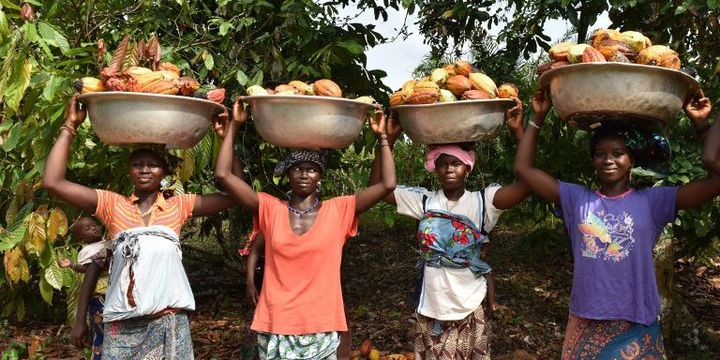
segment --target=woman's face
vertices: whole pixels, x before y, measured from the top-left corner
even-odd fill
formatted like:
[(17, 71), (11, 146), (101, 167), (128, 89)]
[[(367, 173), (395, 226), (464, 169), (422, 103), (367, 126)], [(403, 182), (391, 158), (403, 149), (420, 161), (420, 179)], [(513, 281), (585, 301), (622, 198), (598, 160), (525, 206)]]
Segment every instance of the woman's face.
[(441, 154), (436, 161), (436, 166), (435, 171), (439, 178), (443, 189), (449, 190), (453, 190), (464, 186), (464, 183), (470, 168), (457, 158), (454, 156), (446, 154)]
[(316, 191), (318, 182), (320, 181), (322, 173), (321, 169), (317, 164), (310, 162), (303, 162), (292, 165), (286, 172), (292, 192), (297, 195), (304, 196), (310, 195)]
[(622, 180), (628, 180), (633, 165), (631, 157), (622, 136), (611, 136), (600, 140), (596, 143), (593, 153), (593, 165), (598, 178), (599, 182), (605, 184), (612, 184)]
[(162, 179), (165, 177), (165, 170), (164, 163), (158, 154), (146, 153), (141, 153), (134, 156), (130, 159), (130, 179), (136, 191), (150, 192), (155, 191), (159, 191)]

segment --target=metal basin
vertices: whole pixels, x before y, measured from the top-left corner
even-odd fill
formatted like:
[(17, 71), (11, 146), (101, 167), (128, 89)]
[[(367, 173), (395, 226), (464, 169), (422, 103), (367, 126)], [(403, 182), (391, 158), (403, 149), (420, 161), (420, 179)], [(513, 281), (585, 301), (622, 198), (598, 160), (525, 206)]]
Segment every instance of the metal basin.
[(690, 76), (678, 70), (646, 65), (619, 63), (584, 63), (564, 66), (545, 72), (539, 79), (541, 87), (549, 87), (554, 109), (560, 118), (570, 123), (585, 128), (590, 128), (600, 121), (609, 120), (617, 120), (643, 127), (663, 125), (675, 119), (684, 104), (700, 90), (700, 84)]
[(324, 148), (343, 148), (351, 144), (361, 132), (368, 110), (372, 109), (373, 105), (347, 99), (319, 96), (285, 95), (260, 95), (244, 97), (244, 101), (250, 105), (252, 117), (257, 131), (264, 140), (274, 145), (284, 147), (315, 149)]
[(201, 140), (212, 121), (212, 117), (223, 109), (222, 105), (208, 100), (174, 95), (152, 94), (125, 92), (102, 92), (79, 95), (79, 100), (86, 105), (93, 130), (104, 143), (111, 145), (164, 144), (169, 148), (191, 148)]
[(510, 99), (488, 99), (486, 100), (466, 100), (451, 102), (420, 105), (402, 105), (393, 107), (392, 110), (397, 111), (401, 123), (407, 135), (415, 142), (423, 144), (438, 144), (464, 142), (490, 139), (495, 137), (504, 122), (505, 111), (513, 106), (514, 102)]

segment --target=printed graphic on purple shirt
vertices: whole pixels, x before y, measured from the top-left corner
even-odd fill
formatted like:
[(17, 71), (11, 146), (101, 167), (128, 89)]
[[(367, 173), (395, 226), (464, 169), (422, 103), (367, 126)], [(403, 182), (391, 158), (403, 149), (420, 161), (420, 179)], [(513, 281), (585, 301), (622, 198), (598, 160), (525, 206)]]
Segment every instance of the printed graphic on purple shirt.
[(624, 320), (645, 324), (653, 323), (659, 314), (660, 304), (655, 275), (652, 250), (664, 226), (675, 218), (675, 198), (678, 188), (660, 187), (631, 190), (617, 197), (607, 197), (583, 186), (560, 182), (560, 204), (557, 209), (558, 214), (563, 218), (567, 232), (572, 242), (574, 261), (573, 282), (570, 301), (570, 312), (579, 317), (600, 320)]

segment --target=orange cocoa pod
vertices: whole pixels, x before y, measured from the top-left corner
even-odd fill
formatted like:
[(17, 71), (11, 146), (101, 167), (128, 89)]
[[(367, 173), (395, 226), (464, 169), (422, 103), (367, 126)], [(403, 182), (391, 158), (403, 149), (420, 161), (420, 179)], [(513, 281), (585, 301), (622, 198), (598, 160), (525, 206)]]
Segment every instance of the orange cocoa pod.
[(315, 95), (321, 96), (342, 97), (342, 92), (340, 88), (336, 83), (331, 80), (327, 79), (322, 79), (315, 82), (312, 87)]
[(179, 78), (180, 72), (180, 70), (176, 65), (169, 62), (163, 62), (158, 65), (157, 70), (158, 71), (167, 71), (175, 73)]
[(617, 30), (613, 29), (599, 29), (594, 32), (590, 39), (591, 39), (591, 45), (596, 48), (598, 48), (601, 42), (605, 40), (618, 40), (622, 38), (621, 32)]
[(468, 77), (461, 75), (456, 75), (449, 77), (445, 84), (445, 88), (454, 94), (455, 96), (460, 97), (464, 92), (472, 89), (472, 84)]
[(179, 91), (179, 87), (173, 81), (167, 80), (158, 80), (142, 88), (141, 92), (145, 93), (164, 94), (176, 95)]
[(390, 96), (390, 106), (396, 106), (405, 104), (405, 102), (408, 96), (404, 91), (397, 91)]
[(370, 339), (365, 339), (359, 349), (361, 355), (365, 357), (369, 355), (371, 350), (372, 350), (372, 343)]
[(439, 91), (439, 87), (435, 82), (429, 81), (419, 81), (414, 84), (413, 88), (413, 92), (415, 92), (427, 90)]
[(494, 98), (494, 96), (484, 91), (480, 90), (469, 90), (462, 94), (462, 99), (469, 100), (490, 99)]
[(306, 94), (307, 88), (308, 90), (308, 85), (304, 82), (298, 80), (294, 80), (290, 82), (289, 81), (288, 85), (296, 89), (296, 91), (300, 94)]
[(472, 72), (472, 66), (469, 62), (461, 60), (457, 60), (453, 65), (454, 65), (454, 72), (456, 75), (460, 75), (467, 76)]
[(592, 47), (588, 47), (583, 51), (582, 60), (583, 63), (598, 62), (606, 62), (606, 58), (596, 49)]
[(606, 58), (608, 62), (631, 63), (631, 62), (622, 52), (618, 51), (615, 51), (611, 56)]
[(416, 91), (406, 99), (405, 104), (411, 105), (424, 104), (431, 104), (437, 102), (439, 99), (439, 90), (434, 91), (430, 89), (425, 89), (427, 90), (422, 90)]
[(632, 61), (637, 56), (637, 52), (627, 44), (621, 41), (610, 39), (599, 41), (598, 46), (595, 47), (606, 59), (612, 56), (616, 52), (621, 52), (625, 56)]
[(447, 71), (449, 76), (457, 75), (455, 71), (455, 64), (448, 64), (443, 67), (443, 69), (445, 69)]
[(516, 85), (515, 85), (511, 83), (504, 83), (498, 87), (498, 97), (501, 98), (509, 98), (518, 97), (519, 95), (519, 90)]
[(403, 85), (401, 90), (404, 92), (406, 92), (408, 94), (412, 93), (414, 89), (414, 85), (418, 82), (415, 80), (407, 80)]
[(414, 360), (415, 358), (414, 352), (405, 352), (405, 354), (404, 354), (407, 359), (408, 360)]

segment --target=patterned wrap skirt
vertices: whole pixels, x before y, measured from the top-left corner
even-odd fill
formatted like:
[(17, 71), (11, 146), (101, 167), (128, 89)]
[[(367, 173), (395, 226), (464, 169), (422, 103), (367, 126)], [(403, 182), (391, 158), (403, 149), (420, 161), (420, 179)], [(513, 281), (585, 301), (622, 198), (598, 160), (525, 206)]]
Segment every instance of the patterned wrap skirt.
[(472, 313), (462, 320), (446, 321), (437, 320), (417, 314), (417, 332), (414, 349), (415, 360), (490, 360), (489, 338), (490, 330), (489, 325), (485, 318), (483, 307), (481, 305)]
[(126, 359), (149, 360), (161, 359), (168, 360), (183, 360), (194, 359), (192, 342), (188, 317), (184, 312), (169, 313), (155, 318), (142, 317), (105, 323), (105, 336), (103, 346), (103, 360), (122, 360)]
[(326, 332), (313, 334), (293, 335), (284, 335), (264, 333), (260, 332), (258, 335), (258, 353), (261, 360), (269, 359), (296, 360), (337, 360), (337, 350), (340, 343), (340, 337), (338, 332)]
[(610, 360), (614, 359), (633, 360), (652, 360), (665, 359), (663, 340), (658, 320), (648, 326), (623, 320), (592, 320), (570, 315), (563, 348), (562, 360)]

